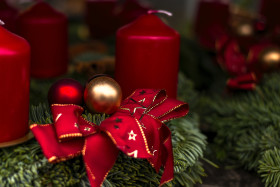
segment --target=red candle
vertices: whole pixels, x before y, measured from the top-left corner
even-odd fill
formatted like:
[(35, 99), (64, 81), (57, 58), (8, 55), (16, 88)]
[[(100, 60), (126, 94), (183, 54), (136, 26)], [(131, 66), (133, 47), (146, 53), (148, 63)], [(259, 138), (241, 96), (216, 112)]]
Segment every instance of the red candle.
[(53, 9), (51, 6), (44, 2), (39, 2), (29, 9), (20, 15), (17, 21), (19, 33), (22, 36), (30, 43), (31, 49), (31, 76), (38, 78), (48, 78), (57, 76), (62, 74), (67, 71), (68, 59), (67, 24), (67, 20), (65, 15)]
[(116, 50), (116, 62), (115, 77), (122, 89), (124, 98), (132, 93), (136, 88), (145, 88), (166, 89), (168, 96), (175, 98), (177, 94), (178, 63), (179, 59), (179, 34), (174, 30), (162, 22), (156, 15), (151, 14), (147, 14), (140, 17), (133, 22), (119, 29), (117, 33)]
[(140, 0), (125, 0), (121, 7), (120, 5), (116, 8), (120, 8), (122, 11), (119, 12), (118, 19), (119, 24), (118, 27), (119, 28), (133, 21), (139, 17), (140, 16), (146, 14), (150, 7), (142, 5), (139, 1)]
[(205, 47), (209, 49), (215, 49), (215, 43), (218, 38), (224, 34), (227, 27), (228, 27), (229, 15), (229, 2), (226, 0), (200, 0), (196, 16), (195, 25), (195, 32), (198, 37), (199, 42)]
[(1, 76), (0, 83), (1, 87), (0, 96), (0, 101), (1, 105), (0, 110), (0, 143), (12, 141), (22, 137), (26, 135), (29, 128), (28, 124), (29, 106), (29, 85), (30, 77), (29, 73), (30, 63), (30, 48), (28, 43), (22, 38), (10, 32), (4, 28), (0, 26), (0, 78)]
[(10, 6), (6, 1), (7, 0), (0, 0), (0, 18), (5, 24), (6, 25), (2, 26), (14, 32), (16, 27), (15, 21), (17, 16), (18, 16), (18, 10)]
[(111, 34), (117, 29), (117, 25), (116, 18), (114, 15), (114, 11), (117, 1), (118, 0), (87, 0), (86, 3), (86, 21), (89, 27), (90, 32), (93, 37), (102, 37), (107, 36)]
[(124, 25), (129, 23), (147, 12), (148, 8), (143, 6), (136, 0), (126, 0), (122, 3), (118, 0), (86, 0), (86, 21), (89, 27), (90, 32), (93, 38), (100, 38), (112, 35), (117, 31), (117, 29)]
[(279, 18), (280, 14), (279, 10), (280, 4), (280, 0), (262, 0), (261, 2), (260, 13), (264, 16), (267, 23), (267, 25), (269, 29), (273, 29), (276, 26), (280, 26), (280, 22)]

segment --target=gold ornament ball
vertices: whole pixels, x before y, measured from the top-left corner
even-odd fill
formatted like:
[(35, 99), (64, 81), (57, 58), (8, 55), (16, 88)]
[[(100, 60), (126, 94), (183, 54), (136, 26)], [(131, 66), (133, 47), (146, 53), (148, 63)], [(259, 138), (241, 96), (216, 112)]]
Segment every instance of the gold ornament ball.
[(87, 83), (84, 93), (84, 100), (87, 107), (91, 112), (95, 112), (102, 113), (111, 114), (115, 112), (119, 107), (121, 103), (122, 96), (122, 92), (120, 87), (118, 83), (113, 79), (107, 76), (102, 75), (92, 79)]
[(262, 71), (263, 70), (264, 72), (268, 72), (279, 69), (280, 65), (280, 48), (276, 47), (270, 47), (265, 49), (260, 53), (259, 58), (259, 65)]

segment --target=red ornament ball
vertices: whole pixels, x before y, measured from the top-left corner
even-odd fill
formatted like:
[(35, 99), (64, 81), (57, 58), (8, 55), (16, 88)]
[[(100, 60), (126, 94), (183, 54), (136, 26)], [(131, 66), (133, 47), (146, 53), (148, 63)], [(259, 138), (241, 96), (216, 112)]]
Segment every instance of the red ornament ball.
[(67, 78), (59, 80), (53, 84), (49, 90), (48, 95), (48, 101), (50, 105), (53, 104), (71, 104), (82, 105), (83, 101), (83, 97), (84, 87), (77, 81), (73, 79)]

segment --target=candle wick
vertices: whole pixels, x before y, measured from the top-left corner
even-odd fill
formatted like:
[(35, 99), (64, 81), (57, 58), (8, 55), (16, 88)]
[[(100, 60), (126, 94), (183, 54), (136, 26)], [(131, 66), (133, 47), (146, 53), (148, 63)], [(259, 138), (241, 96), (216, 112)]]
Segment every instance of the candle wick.
[(165, 10), (148, 10), (148, 12), (146, 13), (150, 14), (161, 13), (165, 14), (169, 16), (170, 16), (174, 15), (170, 12)]
[(1, 19), (0, 21), (0, 25), (5, 25), (5, 24)]

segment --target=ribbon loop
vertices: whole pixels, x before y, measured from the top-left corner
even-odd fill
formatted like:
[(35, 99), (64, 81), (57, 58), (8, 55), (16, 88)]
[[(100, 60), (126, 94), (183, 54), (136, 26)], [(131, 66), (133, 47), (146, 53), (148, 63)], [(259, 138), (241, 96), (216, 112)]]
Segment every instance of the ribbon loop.
[(52, 124), (40, 125), (34, 124), (30, 126), (30, 127), (35, 137), (38, 141), (41, 147), (46, 158), (47, 158), (49, 162), (54, 163), (67, 160), (79, 155), (80, 155), (84, 144), (84, 140), (80, 138), (66, 141), (62, 142), (59, 142), (57, 136), (55, 129), (55, 126)]
[(169, 97), (166, 101), (155, 107), (150, 111), (147, 113), (154, 116), (160, 120), (162, 122), (170, 121), (170, 120), (178, 118), (187, 114), (189, 110), (189, 106), (187, 103), (183, 103), (177, 100), (170, 98)]
[(136, 90), (135, 90), (133, 94), (132, 94), (122, 102), (122, 107), (126, 106), (127, 107), (132, 104), (132, 105), (136, 105), (134, 104), (141, 106), (146, 109), (156, 105), (159, 103), (163, 102), (166, 98), (166, 91), (164, 90), (143, 89), (138, 89)]
[(81, 116), (82, 112), (83, 112), (83, 108), (76, 105), (66, 104), (60, 105), (62, 104), (53, 104), (51, 107), (56, 133), (58, 137), (59, 141), (65, 141), (75, 137), (82, 137), (83, 135), (80, 131), (78, 126), (79, 116)]

